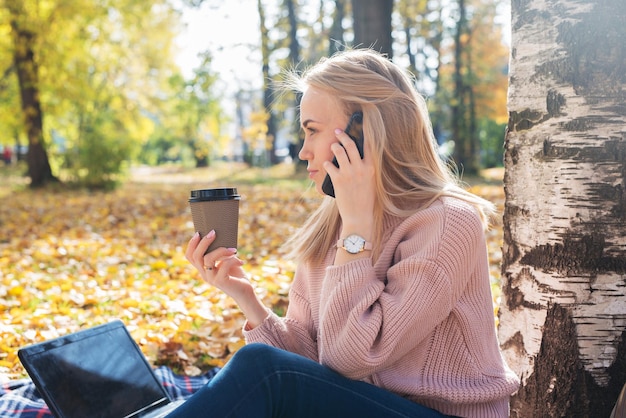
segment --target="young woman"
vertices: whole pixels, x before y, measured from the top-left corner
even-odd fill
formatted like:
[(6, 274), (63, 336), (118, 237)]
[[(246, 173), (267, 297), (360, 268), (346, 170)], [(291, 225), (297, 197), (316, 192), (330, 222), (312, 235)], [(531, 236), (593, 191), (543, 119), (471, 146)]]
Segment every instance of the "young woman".
[[(193, 236), (185, 254), (206, 281), (233, 297), (247, 318), (244, 333), (248, 344), (238, 351), (213, 380), (171, 416), (216, 417), (447, 417), (508, 417), (509, 398), (520, 382), (502, 359), (496, 337), (484, 231), (493, 205), (463, 190), (438, 155), (424, 99), (414, 90), (411, 78), (390, 61), (372, 50), (351, 50), (323, 60), (299, 77), (291, 76), (288, 85), (303, 92), (300, 111), (305, 140), (299, 156), (308, 163), (309, 176), (320, 193), (327, 173), (334, 184), (335, 198), (327, 197), (288, 243), (299, 262), (290, 293), (287, 315), (282, 319), (263, 306), (246, 276), (234, 249), (222, 248), (203, 254), (216, 235)], [(363, 112), (364, 158), (344, 130), (353, 112)], [(338, 169), (330, 160), (337, 158)]]

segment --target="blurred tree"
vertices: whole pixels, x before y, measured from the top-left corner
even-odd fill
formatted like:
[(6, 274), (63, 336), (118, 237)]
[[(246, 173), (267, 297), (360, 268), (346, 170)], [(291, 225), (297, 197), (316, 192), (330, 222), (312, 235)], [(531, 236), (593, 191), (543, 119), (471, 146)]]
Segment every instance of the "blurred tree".
[[(404, 51), (409, 61), (408, 70), (412, 72), (418, 80), (431, 77), (435, 84), (438, 77), (437, 70), (439, 63), (440, 46), (443, 31), (441, 21), (438, 14), (432, 13), (441, 5), (437, 1), (421, 0), (396, 0), (396, 7), (400, 25), (398, 33), (404, 35), (404, 39), (395, 39), (398, 45), (404, 44)], [(433, 55), (436, 63), (434, 71), (429, 71), (428, 60)]]
[[(285, 0), (288, 11), (290, 35), (289, 40), (289, 65), (294, 71), (298, 71), (301, 63), (301, 49), (299, 40), (297, 36), (299, 21), (296, 11), (294, 0)], [(289, 130), (290, 135), (289, 146), (289, 155), (297, 161), (300, 161), (296, 154), (295, 149), (300, 149), (303, 142), (303, 137), (301, 139), (299, 122), (300, 118), (300, 106), (301, 94), (296, 94), (293, 100), (288, 104), (289, 108), (294, 109), (295, 114)], [(323, 11), (324, 1), (320, 1), (320, 9), (319, 14), (323, 17)], [(274, 158), (273, 162), (277, 162), (276, 149), (273, 153)], [(301, 169), (305, 164), (297, 164)], [(321, 19), (323, 25), (323, 19)]]
[(187, 82), (184, 95), (180, 103), (183, 107), (182, 111), (178, 113), (179, 117), (183, 115), (194, 115), (186, 130), (187, 143), (193, 151), (196, 167), (208, 166), (210, 162), (210, 157), (217, 154), (221, 156), (225, 154), (225, 149), (222, 136), (222, 127), (226, 121), (218, 100), (218, 92), (215, 88), (217, 76), (211, 69), (211, 63), (212, 57), (206, 51), (202, 56), (201, 66), (194, 71), (194, 75), (190, 82)]
[(608, 417), (626, 379), (626, 295), (624, 291), (626, 230), (626, 143), (625, 139), (626, 113), (626, 10), (622, 0), (537, 0), (512, 3), (512, 50), (509, 98), (510, 117), (506, 136), (504, 238), (502, 275), (503, 283), (499, 336), (507, 362), (522, 379), (522, 386), (511, 399), (511, 417)]
[(356, 47), (367, 48), (369, 47), (387, 55), (389, 59), (393, 59), (392, 36), (392, 13), (394, 4), (394, 0), (352, 0), (352, 10), (354, 34), (354, 38), (353, 45)]
[[(76, 123), (77, 130), (73, 132), (65, 126), (54, 127), (65, 136), (67, 150), (64, 154), (65, 167), (69, 168), (70, 178), (91, 187), (106, 187), (118, 181), (120, 173), (136, 155), (154, 128), (154, 122), (160, 115), (161, 98), (164, 94), (168, 78), (177, 71), (172, 62), (172, 43), (178, 15), (165, 0), (138, 3), (131, 0), (116, 0), (107, 7), (91, 7), (91, 16), (86, 15), (85, 30), (78, 27), (73, 37), (69, 38), (68, 50), (76, 50), (73, 56), (63, 56), (60, 62), (59, 74), (65, 74), (73, 88), (61, 98), (73, 106), (70, 118)], [(79, 43), (72, 48), (71, 41)]]
[(438, 141), (445, 142), (442, 133), (448, 126), (449, 100), (444, 90), (440, 88), (442, 69), (446, 62), (452, 62), (447, 60), (442, 49), (442, 44), (448, 35), (443, 20), (445, 10), (443, 2), (435, 0), (397, 0), (396, 7), (399, 17), (399, 26), (396, 33), (404, 35), (404, 39), (393, 39), (399, 50), (403, 50), (408, 60), (408, 70), (412, 72), (416, 79), (416, 87), (421, 93), (430, 98), (429, 107), (434, 131)]
[(0, 80), (0, 120), (0, 125), (5, 126), (6, 129), (0, 139), (0, 145), (4, 147), (8, 147), (12, 150), (15, 159), (19, 160), (23, 159), (22, 151), (25, 149), (21, 134), (23, 123), (16, 117), (22, 114), (14, 111), (21, 105), (15, 102), (14, 98), (19, 98), (18, 92), (7, 91), (14, 86), (17, 86), (17, 83), (9, 82), (4, 85)]
[[(332, 23), (329, 35), (329, 44), (328, 55), (331, 56), (337, 52), (345, 49), (345, 44), (343, 23), (346, 15), (346, 0), (334, 0), (334, 12), (332, 16)], [(320, 10), (320, 17), (322, 17), (323, 7)], [(320, 4), (324, 4), (323, 0)]]
[(454, 159), (464, 173), (474, 175), (478, 173), (479, 166), (477, 156), (477, 142), (475, 138), (473, 107), (470, 102), (472, 95), (472, 88), (464, 74), (468, 74), (471, 70), (469, 57), (472, 55), (467, 51), (469, 42), (466, 0), (457, 0), (457, 18), (454, 39), (454, 67), (453, 78), (454, 86), (451, 99), (451, 138), (454, 143)]
[(31, 180), (30, 187), (40, 187), (51, 181), (58, 181), (52, 173), (43, 137), (43, 121), (39, 75), (39, 61), (35, 55), (37, 46), (39, 42), (38, 22), (29, 18), (27, 4), (19, 1), (5, 0), (2, 5), (8, 12), (11, 31), (14, 69), (17, 75), (24, 126), (28, 142), (27, 160), (28, 164), (28, 173)]
[(246, 161), (255, 166), (266, 166), (269, 162), (268, 152), (272, 145), (268, 141), (268, 136), (267, 132), (268, 126), (267, 122), (268, 118), (268, 114), (263, 111), (259, 112), (252, 112), (249, 117), (249, 125), (243, 130), (242, 135), (244, 141), (247, 145), (246, 149), (247, 149)]
[[(454, 145), (454, 160), (466, 174), (476, 173), (479, 169), (487, 165), (491, 166), (502, 154), (504, 131), (498, 132), (493, 129), (494, 124), (502, 126), (507, 118), (506, 100), (509, 51), (503, 40), (502, 30), (495, 20), (496, 11), (499, 1), (485, 0), (462, 0), (460, 4), (465, 10), (465, 14), (458, 8), (443, 10), (443, 3), (439, 3), (436, 9), (434, 2), (428, 2), (429, 7), (424, 14), (429, 17), (424, 24), (426, 36), (417, 39), (421, 50), (428, 52), (416, 56), (418, 86), (427, 95), (431, 96), (430, 107), (435, 133), (440, 143), (451, 141)], [(495, 156), (488, 161), (483, 159), (486, 155)], [(446, 15), (452, 15), (453, 19), (441, 19)], [(485, 151), (481, 147), (492, 147)]]
[[(285, 0), (285, 5), (287, 9), (289, 36), (289, 47), (288, 66), (295, 71), (297, 71), (301, 63), (301, 49), (299, 40), (297, 34), (298, 31), (299, 21), (296, 10), (296, 5), (294, 0)], [(299, 115), (300, 95), (296, 95), (293, 101), (288, 104), (288, 108), (295, 109), (295, 116), (289, 130), (290, 134), (295, 138), (289, 140), (290, 144), (294, 142), (299, 142)], [(272, 152), (272, 163), (278, 162), (278, 157), (276, 153), (276, 141), (274, 141), (274, 146)], [(320, 7), (323, 7), (323, 1), (320, 1)], [(320, 9), (320, 15), (322, 12)]]
[(178, 73), (169, 78), (169, 88), (162, 91), (172, 95), (163, 99), (159, 117), (156, 122), (157, 128), (143, 149), (150, 157), (145, 163), (184, 162), (189, 156), (193, 161), (193, 167), (205, 167), (209, 165), (211, 157), (215, 155), (224, 155), (226, 151), (222, 141), (222, 128), (226, 121), (218, 99), (219, 95), (215, 85), (218, 77), (211, 69), (211, 56), (207, 51), (200, 55), (201, 61), (199, 65), (193, 72), (193, 76), (187, 81)]
[[(35, 0), (22, 1), (4, 0), (0, 5), (0, 17), (6, 16), (11, 9), (18, 27), (11, 32), (17, 34), (27, 26), (33, 40), (30, 52), (39, 70), (28, 75), (39, 74), (26, 85), (38, 93), (32, 95), (39, 100), (39, 112), (25, 111), (29, 141), (29, 167), (32, 185), (46, 184), (46, 175), (36, 174), (49, 172), (51, 165), (59, 169), (63, 165), (71, 179), (93, 186), (108, 184), (119, 179), (119, 171), (136, 155), (140, 144), (148, 136), (153, 124), (150, 116), (158, 113), (158, 98), (168, 77), (177, 70), (173, 65), (171, 47), (178, 16), (166, 0), (154, 0), (150, 2), (138, 2), (131, 0), (112, 0), (105, 5), (85, 0), (40, 2)], [(15, 42), (9, 47), (18, 55), (29, 51)], [(52, 156), (47, 167), (41, 155)], [(33, 139), (37, 131), (41, 139), (37, 142)], [(14, 71), (20, 73), (17, 64)]]
[(295, 0), (284, 0), (284, 3), (287, 10), (288, 30), (289, 35), (288, 37), (289, 57), (290, 65), (294, 67), (298, 66), (301, 58), (300, 51), (300, 46), (297, 34), (299, 24), (296, 9), (296, 4)]
[(13, 43), (11, 35), (11, 28), (8, 23), (7, 10), (0, 7), (0, 126), (5, 135), (0, 135), (0, 145), (8, 146), (12, 148), (17, 149), (24, 140), (23, 135), (20, 135), (23, 130), (23, 122), (21, 117), (21, 113), (14, 110), (21, 108), (19, 89), (19, 84), (16, 79), (16, 75), (13, 55), (11, 51)]
[[(268, 9), (273, 10), (260, 0), (258, 0), (257, 5), (260, 21), (263, 85), (263, 108), (267, 115), (265, 119), (266, 123), (267, 158), (262, 160), (273, 164), (278, 162), (277, 149), (280, 141), (287, 142), (279, 136), (279, 132), (283, 127), (293, 134), (294, 117), (285, 122), (284, 113), (289, 109), (294, 109), (298, 107), (298, 98), (285, 100), (285, 96), (276, 95), (274, 83), (276, 78), (280, 78), (282, 69), (297, 69), (302, 63), (301, 49), (299, 30), (302, 21), (297, 1), (291, 0), (281, 0), (279, 6), (273, 15), (268, 16)], [(306, 41), (316, 45), (314, 36)]]
[(257, 0), (257, 6), (259, 17), (261, 40), (262, 64), (263, 86), (263, 107), (267, 116), (265, 119), (266, 123), (265, 140), (270, 146), (265, 148), (269, 148), (268, 152), (273, 156), (275, 149), (275, 141), (277, 137), (277, 131), (276, 120), (273, 109), (274, 97), (274, 87), (272, 81), (272, 75), (270, 72), (270, 64), (271, 56), (274, 46), (270, 39), (268, 26), (266, 20), (266, 12), (262, 0)]
[(503, 37), (502, 30), (498, 25), (494, 24), (498, 2), (482, 0), (478, 1), (473, 0), (471, 26), (468, 35), (468, 66), (467, 79), (471, 90), (470, 109), (470, 132), (474, 132), (471, 137), (476, 144), (473, 150), (478, 168), (502, 166), (503, 159), (505, 128), (508, 116), (507, 107), (508, 75), (509, 48), (501, 41)]

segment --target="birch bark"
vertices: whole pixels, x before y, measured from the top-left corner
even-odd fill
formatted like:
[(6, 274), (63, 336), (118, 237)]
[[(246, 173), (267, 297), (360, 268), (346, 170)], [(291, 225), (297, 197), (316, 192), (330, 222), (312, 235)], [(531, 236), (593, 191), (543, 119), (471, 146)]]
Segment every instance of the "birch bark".
[(511, 417), (608, 416), (626, 377), (626, 10), (622, 0), (512, 0), (512, 44), (509, 93), (509, 123), (505, 144), (505, 196), (503, 264), (502, 269), (503, 289), (499, 334), (506, 360), (522, 379), (522, 387), (512, 399)]

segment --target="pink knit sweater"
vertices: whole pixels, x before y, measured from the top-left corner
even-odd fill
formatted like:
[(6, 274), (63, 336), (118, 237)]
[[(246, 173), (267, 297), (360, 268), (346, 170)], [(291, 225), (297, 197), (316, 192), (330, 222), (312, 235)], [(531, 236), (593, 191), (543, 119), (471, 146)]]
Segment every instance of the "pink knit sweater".
[(331, 250), (323, 265), (298, 267), (290, 292), (289, 310), (284, 319), (272, 314), (257, 328), (244, 331), (247, 342), (262, 342), (297, 353), (319, 362), (350, 378), (366, 381), (449, 415), (464, 417), (508, 417), (510, 395), (518, 388), (519, 379), (507, 366), (500, 354), (494, 323), (485, 236), (479, 218), (472, 206), (453, 198), (442, 198), (429, 207), (405, 219), (386, 218), (382, 253), (374, 266), (371, 259), (360, 259), (341, 266), (332, 266), (336, 249)]

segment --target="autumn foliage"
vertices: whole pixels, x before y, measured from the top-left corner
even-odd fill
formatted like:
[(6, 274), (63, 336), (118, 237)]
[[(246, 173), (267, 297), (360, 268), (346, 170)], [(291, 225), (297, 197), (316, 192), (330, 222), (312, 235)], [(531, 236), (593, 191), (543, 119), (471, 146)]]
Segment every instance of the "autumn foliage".
[[(184, 256), (184, 248), (194, 232), (187, 201), (189, 190), (200, 187), (235, 186), (242, 196), (239, 229), (239, 256), (246, 260), (245, 267), (266, 304), (279, 314), (284, 314), (287, 304), (287, 294), (295, 266), (285, 259), (281, 246), (319, 202), (320, 197), (289, 166), (263, 170), (232, 167), (225, 171), (211, 168), (189, 172), (155, 171), (135, 176), (133, 181), (113, 192), (95, 192), (59, 189), (34, 191), (8, 184), (0, 187), (0, 376), (15, 378), (25, 375), (16, 354), (19, 347), (61, 335), (118, 318), (124, 322), (152, 364), (165, 364), (182, 373), (194, 375), (214, 365), (221, 365), (243, 344), (241, 330), (243, 318), (231, 299), (202, 282)], [(488, 235), (495, 298), (499, 276), (501, 228), (498, 224)], [(474, 191), (502, 205), (502, 186), (474, 185)]]

